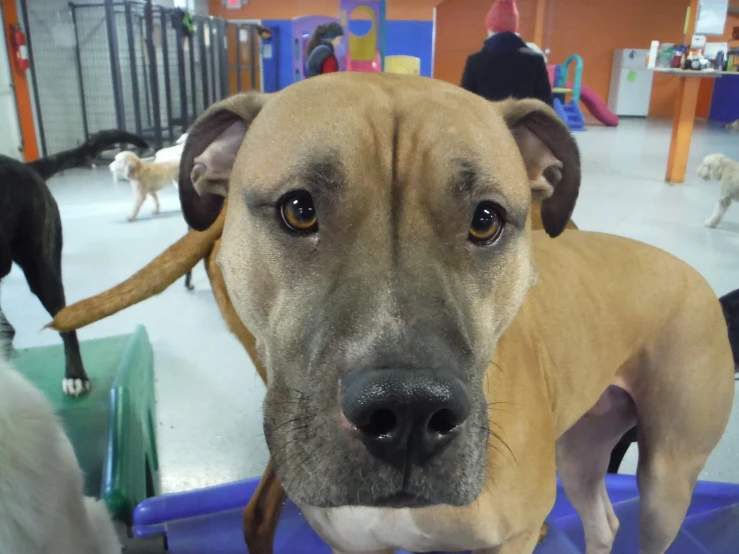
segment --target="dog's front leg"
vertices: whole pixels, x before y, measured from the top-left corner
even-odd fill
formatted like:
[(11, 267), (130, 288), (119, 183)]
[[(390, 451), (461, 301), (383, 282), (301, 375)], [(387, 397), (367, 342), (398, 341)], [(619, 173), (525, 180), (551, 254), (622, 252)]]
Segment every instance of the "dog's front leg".
[(155, 216), (159, 214), (160, 212), (160, 205), (158, 197), (156, 192), (151, 192), (150, 195), (154, 202), (155, 206), (152, 212)]
[(540, 541), (541, 531), (541, 527), (534, 530), (522, 533), (500, 546), (490, 549), (476, 550), (471, 554), (531, 554), (534, 550)]
[(141, 185), (131, 183), (134, 191), (134, 204), (133, 209), (131, 215), (126, 219), (130, 222), (135, 220), (142, 206), (145, 199), (145, 195), (142, 189)]
[(705, 226), (711, 228), (716, 227), (723, 217), (728, 209), (732, 201), (730, 197), (724, 197), (719, 200), (715, 206), (713, 214), (705, 221)]

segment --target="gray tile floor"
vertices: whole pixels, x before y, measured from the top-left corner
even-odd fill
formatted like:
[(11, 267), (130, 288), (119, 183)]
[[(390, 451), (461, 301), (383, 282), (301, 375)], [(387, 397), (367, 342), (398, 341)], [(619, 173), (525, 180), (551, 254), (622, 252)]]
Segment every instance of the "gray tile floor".
[[(260, 475), (268, 456), (261, 430), (260, 412), (264, 389), (246, 354), (226, 329), (210, 292), (206, 275), (200, 265), (195, 271), (195, 292), (186, 292), (182, 280), (157, 297), (80, 331), (81, 340), (129, 332), (138, 324), (146, 325), (155, 351), (157, 411), (162, 485), (165, 492), (185, 490)], [(723, 223), (714, 231), (702, 227), (717, 197), (718, 184), (700, 182), (694, 171), (703, 155), (718, 151), (739, 159), (739, 136), (722, 128), (702, 125), (696, 130), (687, 183), (670, 188), (663, 182), (669, 139), (667, 122), (626, 121), (617, 129), (593, 127), (577, 136), (583, 153), (584, 183), (574, 219), (582, 228), (621, 234), (662, 247), (698, 268), (720, 295), (739, 287), (739, 206), (730, 209)], [(144, 207), (140, 221), (128, 223), (124, 220), (131, 206), (131, 191), (126, 183), (113, 184), (107, 169), (70, 171), (49, 182), (61, 208), (64, 228), (64, 276), (68, 301), (72, 302), (100, 292), (132, 274), (186, 232), (174, 188), (162, 193), (162, 215), (152, 219), (149, 204)], [(17, 330), (16, 346), (22, 347), (56, 343), (60, 340), (54, 332), (40, 330), (50, 320), (16, 268), (2, 285), (2, 306)], [(702, 476), (706, 479), (739, 482), (739, 412), (735, 410), (729, 429)], [(624, 464), (624, 470), (635, 470), (635, 456), (632, 450)]]

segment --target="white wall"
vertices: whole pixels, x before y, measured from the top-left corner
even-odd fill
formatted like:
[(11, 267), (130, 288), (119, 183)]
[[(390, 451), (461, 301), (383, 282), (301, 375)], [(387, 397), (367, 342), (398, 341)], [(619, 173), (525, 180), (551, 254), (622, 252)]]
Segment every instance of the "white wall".
[[(9, 56), (4, 36), (0, 36), (0, 130), (0, 154), (23, 160), (21, 147), (22, 143), (16, 104), (13, 90)], [(0, 9), (0, 29), (6, 29)]]

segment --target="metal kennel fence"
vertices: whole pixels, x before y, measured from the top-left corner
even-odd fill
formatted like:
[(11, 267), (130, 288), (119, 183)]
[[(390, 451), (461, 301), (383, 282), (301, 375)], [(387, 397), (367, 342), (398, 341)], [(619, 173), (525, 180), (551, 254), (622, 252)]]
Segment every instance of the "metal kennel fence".
[(20, 0), (21, 10), (29, 40), (35, 110), (42, 151), (47, 154), (75, 146), (97, 130), (112, 128), (124, 129), (142, 135), (157, 149), (174, 142), (208, 105), (238, 91), (260, 89), (260, 26), (191, 14), (182, 10), (136, 0), (72, 3), (64, 6), (33, 2), (31, 10), (26, 0)]

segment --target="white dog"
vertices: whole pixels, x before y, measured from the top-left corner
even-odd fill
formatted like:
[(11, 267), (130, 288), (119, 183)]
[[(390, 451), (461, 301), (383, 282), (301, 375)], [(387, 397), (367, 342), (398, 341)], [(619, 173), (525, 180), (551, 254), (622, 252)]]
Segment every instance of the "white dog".
[(147, 196), (151, 197), (155, 204), (153, 214), (158, 215), (160, 208), (157, 192), (171, 184), (177, 186), (180, 161), (146, 162), (132, 152), (126, 151), (116, 155), (114, 160), (109, 166), (111, 173), (123, 175), (131, 184), (134, 194), (134, 207), (127, 221), (133, 221), (136, 217)]
[(720, 192), (719, 199), (715, 207), (712, 215), (705, 221), (705, 225), (710, 228), (717, 226), (725, 214), (731, 204), (732, 200), (739, 201), (739, 163), (721, 154), (712, 154), (705, 157), (697, 170), (698, 175), (705, 180), (717, 180), (720, 184)]
[(15, 370), (3, 355), (4, 349), (0, 347), (0, 551), (4, 554), (120, 554), (121, 547), (105, 505), (100, 501), (83, 497), (83, 477), (71, 444), (44, 395)]
[[(142, 161), (149, 162), (168, 162), (175, 161), (179, 163), (188, 134), (186, 133), (181, 135), (174, 145), (158, 150), (153, 157), (146, 158), (142, 158)], [(122, 174), (122, 169), (118, 164), (111, 163), (109, 168), (113, 176), (114, 183), (119, 179), (124, 180), (127, 178)]]

